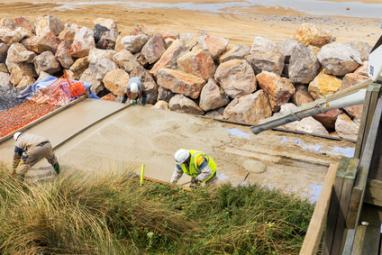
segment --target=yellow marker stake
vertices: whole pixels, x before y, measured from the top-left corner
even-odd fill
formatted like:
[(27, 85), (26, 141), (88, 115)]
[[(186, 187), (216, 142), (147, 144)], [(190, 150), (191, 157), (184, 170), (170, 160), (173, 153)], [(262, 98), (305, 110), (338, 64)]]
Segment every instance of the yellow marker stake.
[(140, 186), (142, 186), (144, 182), (144, 168), (145, 168), (144, 164), (141, 165), (140, 178)]

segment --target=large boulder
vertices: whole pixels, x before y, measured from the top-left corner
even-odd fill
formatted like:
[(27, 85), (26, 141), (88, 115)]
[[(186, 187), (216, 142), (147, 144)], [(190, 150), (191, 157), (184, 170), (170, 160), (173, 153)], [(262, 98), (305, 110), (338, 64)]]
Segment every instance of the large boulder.
[(215, 72), (216, 68), (214, 61), (211, 55), (208, 51), (200, 49), (195, 48), (190, 52), (186, 53), (177, 60), (177, 64), (180, 69), (186, 73), (190, 73), (197, 76), (207, 80), (213, 76)]
[(136, 59), (134, 55), (129, 51), (125, 49), (123, 49), (115, 54), (113, 57), (114, 62), (116, 62), (120, 68), (123, 68), (126, 72), (130, 72), (135, 68), (139, 66), (139, 64)]
[(33, 61), (36, 56), (34, 52), (27, 50), (23, 44), (19, 43), (14, 43), (9, 47), (7, 56), (6, 61), (8, 68), (13, 64), (24, 63), (33, 63)]
[[(342, 81), (342, 85), (341, 89), (345, 89), (353, 86), (359, 83), (368, 79), (368, 77), (355, 73), (350, 73), (346, 75), (345, 75)], [(344, 110), (353, 118), (361, 120), (363, 109), (363, 104), (358, 104), (360, 105), (356, 105), (345, 107)]]
[(9, 73), (8, 69), (5, 63), (0, 63), (0, 72), (2, 72)]
[(314, 100), (308, 91), (308, 87), (304, 85), (296, 85), (295, 87), (296, 91), (293, 95), (292, 97), (292, 101), (295, 105), (300, 106), (304, 104), (310, 103), (310, 102), (314, 101)]
[(146, 96), (146, 103), (150, 104), (154, 104), (157, 102), (158, 98), (158, 91), (159, 87), (155, 81), (153, 77), (146, 69), (141, 66), (138, 66), (132, 70), (130, 74), (130, 77), (139, 77), (142, 82), (144, 91)]
[(107, 73), (103, 79), (104, 86), (116, 96), (123, 96), (126, 91), (129, 80), (129, 74), (124, 71), (124, 70), (120, 69), (116, 69)]
[(1, 72), (0, 73), (0, 91), (7, 91), (10, 87), (11, 86), (10, 79), (10, 75), (9, 73)]
[(187, 47), (191, 49), (192, 48), (198, 44), (198, 42), (200, 35), (197, 35), (193, 33), (180, 33), (178, 37), (181, 40), (185, 42), (186, 46)]
[(0, 63), (5, 63), (6, 57), (7, 57), (7, 53), (9, 48), (9, 46), (4, 43), (1, 43), (0, 41)]
[(84, 71), (88, 68), (89, 64), (88, 58), (86, 57), (82, 57), (84, 58), (79, 58), (76, 60), (75, 61), (70, 68), (70, 72), (71, 70), (73, 73), (73, 77), (78, 80)]
[(146, 61), (150, 64), (152, 64), (156, 62), (166, 50), (164, 40), (161, 34), (155, 34), (154, 36), (150, 38), (146, 44), (143, 47), (141, 52)]
[(203, 110), (201, 110), (199, 106), (192, 100), (191, 99), (186, 97), (183, 95), (175, 95), (175, 96), (171, 98), (169, 102), (169, 106), (170, 110), (179, 112), (193, 114), (197, 115), (201, 115), (203, 114)]
[(164, 88), (171, 90), (172, 92), (185, 95), (194, 99), (198, 98), (203, 87), (206, 82), (201, 78), (191, 74), (189, 74), (179, 70), (175, 70), (164, 68), (165, 69), (160, 69), (157, 75), (157, 79), (158, 85)]
[[(312, 117), (306, 117), (300, 121), (296, 121), (282, 126), (282, 128), (289, 130), (308, 133), (311, 134), (321, 135), (328, 136), (329, 134), (325, 127), (318, 121), (316, 120)], [(294, 104), (290, 103), (288, 103), (281, 106), (280, 112), (275, 115), (282, 114), (288, 114), (292, 112), (297, 108)]]
[(221, 63), (234, 59), (243, 59), (250, 54), (250, 47), (243, 45), (231, 45), (233, 46), (228, 46), (227, 51), (223, 54), (220, 56), (219, 61)]
[(83, 27), (76, 31), (73, 42), (71, 46), (71, 51), (72, 57), (77, 58), (79, 58), (87, 56), (92, 48), (95, 48), (94, 33), (93, 31), (85, 27)]
[(359, 127), (359, 123), (353, 122), (349, 116), (345, 114), (340, 114), (337, 118), (335, 125), (335, 129), (338, 135), (342, 138), (348, 139), (354, 141), (356, 141), (358, 136)]
[(170, 99), (175, 95), (172, 91), (159, 86), (158, 91), (158, 101), (164, 101), (169, 102)]
[(177, 39), (172, 43), (162, 55), (160, 59), (158, 60), (150, 71), (153, 75), (156, 75), (158, 71), (162, 68), (175, 68), (177, 64), (177, 61), (180, 56), (188, 51), (189, 49), (183, 40)]
[(298, 28), (296, 32), (295, 37), (297, 40), (306, 45), (313, 45), (311, 46), (321, 47), (329, 43), (333, 42), (336, 38), (329, 33), (329, 32), (319, 28), (316, 26), (317, 25), (304, 23)]
[(0, 41), (8, 45), (10, 45), (14, 43), (20, 42), (24, 37), (18, 30), (13, 30), (9, 28), (5, 27), (0, 27)]
[(92, 92), (97, 93), (101, 92), (104, 88), (103, 83), (102, 85), (102, 80), (107, 73), (113, 70), (118, 68), (117, 64), (115, 63), (111, 60), (107, 58), (101, 58), (103, 59), (99, 59), (96, 63), (89, 64), (89, 66), (81, 75), (80, 80), (88, 82), (92, 85), (91, 88)]
[(113, 56), (117, 53), (113, 50), (109, 50), (93, 48), (89, 51), (88, 60), (90, 65), (93, 64), (97, 64), (100, 60), (105, 59), (113, 60)]
[(369, 77), (368, 62), (369, 61), (364, 61), (362, 65), (353, 72), (356, 74), (357, 74), (367, 77)]
[(268, 97), (263, 90), (260, 90), (255, 93), (239, 97), (237, 97), (225, 108), (224, 113), (224, 118), (236, 122), (250, 124), (255, 124), (261, 120), (270, 117), (272, 114), (272, 110), (269, 102)]
[(73, 43), (76, 32), (80, 30), (81, 28), (82, 27), (76, 24), (70, 23), (66, 23), (64, 29), (65, 30), (62, 30), (58, 36), (59, 40), (61, 41), (65, 41), (71, 44)]
[(284, 62), (289, 62), (289, 58), (290, 58), (295, 47), (300, 47), (301, 43), (296, 40), (292, 39), (287, 39), (282, 41), (278, 44), (281, 52), (284, 56), (286, 61)]
[(114, 49), (118, 35), (118, 31), (116, 22), (114, 20), (110, 19), (100, 18), (96, 18), (93, 23), (95, 24), (94, 30), (94, 34), (95, 42), (97, 47), (103, 49)]
[(51, 74), (54, 74), (60, 71), (61, 69), (59, 62), (56, 59), (52, 52), (48, 51), (45, 51), (39, 55), (34, 58), (34, 64), (37, 74), (41, 74), (39, 73), (44, 72)]
[(257, 36), (254, 39), (252, 46), (251, 51), (249, 56), (247, 56), (247, 60), (249, 61), (256, 73), (260, 73), (262, 71), (266, 71), (273, 72), (277, 74), (281, 75), (284, 68), (284, 63), (285, 57), (282, 53), (278, 45), (267, 39), (262, 37)]
[(310, 82), (315, 78), (318, 73), (320, 66), (317, 57), (315, 53), (312, 49), (301, 44), (297, 44), (293, 49), (290, 56), (288, 70), (288, 75), (291, 82), (296, 83), (308, 84)]
[(73, 58), (71, 57), (70, 50), (70, 45), (68, 42), (64, 41), (62, 41), (59, 45), (58, 47), (55, 55), (57, 60), (61, 65), (63, 68), (68, 69), (71, 67), (74, 62)]
[(205, 111), (209, 111), (217, 109), (227, 105), (230, 101), (228, 97), (224, 92), (216, 83), (213, 79), (209, 79), (207, 83), (203, 88), (201, 92), (199, 105), (201, 109)]
[(23, 87), (27, 85), (32, 84), (37, 76), (33, 64), (26, 63), (23, 63), (19, 64), (14, 64), (9, 68), (10, 76), (10, 82), (16, 87)]
[(338, 116), (343, 113), (340, 109), (333, 109), (323, 113), (321, 113), (314, 116), (313, 117), (322, 124), (323, 124), (324, 127), (329, 130), (334, 130), (335, 128), (335, 123), (337, 119)]
[(1, 18), (0, 21), (0, 25), (1, 27), (5, 27), (11, 29), (15, 29), (16, 27), (15, 21), (11, 18), (7, 17), (3, 18)]
[(360, 53), (360, 57), (362, 61), (367, 61), (369, 57), (369, 54), (372, 48), (367, 42), (359, 41), (353, 41), (347, 44), (349, 44), (349, 45)]
[(335, 43), (331, 43), (322, 47), (318, 54), (318, 58), (321, 64), (324, 68), (325, 73), (337, 76), (342, 76), (355, 70), (362, 64), (361, 57), (359, 51), (347, 44)]
[(165, 101), (159, 100), (161, 101), (156, 102), (156, 103), (153, 107), (153, 109), (160, 110), (169, 110), (169, 103)]
[(22, 41), (26, 48), (39, 54), (45, 51), (51, 51), (55, 53), (60, 43), (59, 39), (56, 35), (51, 32), (48, 32), (44, 34), (39, 36), (33, 36)]
[(35, 31), (37, 36), (41, 36), (45, 34), (50, 32), (57, 36), (58, 36), (60, 32), (64, 29), (64, 25), (59, 18), (52, 16), (38, 16), (35, 20)]
[(270, 104), (274, 112), (279, 110), (279, 107), (283, 104), (287, 103), (291, 97), (295, 92), (295, 88), (293, 84), (286, 78), (281, 77), (274, 73), (264, 71), (259, 74), (256, 77), (259, 85), (263, 90), (269, 97)]
[(308, 90), (312, 97), (315, 99), (321, 98), (327, 96), (336, 92), (340, 89), (342, 85), (342, 81), (336, 77), (331, 75), (326, 74), (322, 72), (309, 84)]
[(35, 30), (34, 24), (31, 21), (24, 17), (18, 17), (14, 18), (14, 20), (15, 28), (20, 27), (28, 31), (30, 35), (34, 34)]
[(220, 85), (224, 90), (227, 95), (232, 98), (239, 96), (250, 94), (256, 90), (256, 79), (255, 74), (252, 68), (246, 60), (234, 59), (223, 63), (219, 65), (215, 73), (214, 78)]
[(200, 36), (198, 42), (201, 48), (205, 50), (209, 51), (213, 58), (216, 59), (222, 54), (226, 51), (229, 42), (230, 41), (224, 38), (210, 35), (206, 34), (208, 35), (204, 35)]
[(129, 51), (134, 54), (140, 52), (142, 48), (147, 42), (149, 40), (149, 36), (145, 34), (136, 34), (138, 35), (134, 35), (122, 36), (118, 37), (115, 49), (118, 51), (125, 49)]

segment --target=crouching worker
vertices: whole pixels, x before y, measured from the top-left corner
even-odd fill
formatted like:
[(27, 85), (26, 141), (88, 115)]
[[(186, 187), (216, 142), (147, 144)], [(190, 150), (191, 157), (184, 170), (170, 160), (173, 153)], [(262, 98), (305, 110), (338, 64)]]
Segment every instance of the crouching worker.
[(146, 101), (146, 97), (141, 80), (139, 77), (133, 77), (129, 79), (127, 88), (125, 93), (122, 99), (122, 103), (134, 104), (138, 104), (145, 105)]
[(211, 184), (215, 182), (216, 178), (216, 164), (212, 157), (209, 156), (203, 152), (194, 150), (179, 149), (174, 156), (176, 162), (176, 166), (173, 174), (171, 179), (171, 183), (176, 184), (178, 180), (182, 177), (183, 173), (184, 173), (192, 177), (190, 187), (195, 188), (201, 185), (203, 186)]
[(60, 170), (60, 166), (54, 153), (50, 142), (47, 138), (36, 135), (17, 132), (14, 135), (15, 145), (15, 149), (13, 163), (13, 167), (12, 176), (17, 174), (20, 180), (24, 180), (25, 175), (30, 168), (37, 163), (40, 159), (46, 158), (48, 162), (52, 165), (56, 173), (59, 174)]

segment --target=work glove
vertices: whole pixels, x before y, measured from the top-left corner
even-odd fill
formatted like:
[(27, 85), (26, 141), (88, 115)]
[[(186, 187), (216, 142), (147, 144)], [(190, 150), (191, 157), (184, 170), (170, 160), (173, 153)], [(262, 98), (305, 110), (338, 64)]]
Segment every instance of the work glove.
[(195, 189), (199, 187), (200, 186), (200, 182), (195, 178), (192, 178), (191, 180), (190, 187), (191, 189)]

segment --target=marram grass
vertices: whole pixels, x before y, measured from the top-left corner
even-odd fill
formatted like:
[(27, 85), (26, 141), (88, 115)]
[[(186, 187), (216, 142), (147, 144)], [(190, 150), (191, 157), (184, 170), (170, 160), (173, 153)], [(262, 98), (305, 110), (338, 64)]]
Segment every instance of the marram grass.
[(4, 168), (0, 173), (0, 254), (143, 254), (297, 254), (302, 243), (313, 209), (309, 203), (274, 191), (268, 191), (255, 186), (237, 188), (226, 186), (213, 190), (202, 189), (194, 192), (189, 192), (163, 185), (145, 182), (144, 186), (139, 187), (139, 179), (126, 173), (110, 173), (95, 177), (80, 175), (73, 175), (61, 177), (54, 182), (30, 186), (18, 182), (9, 176)]

